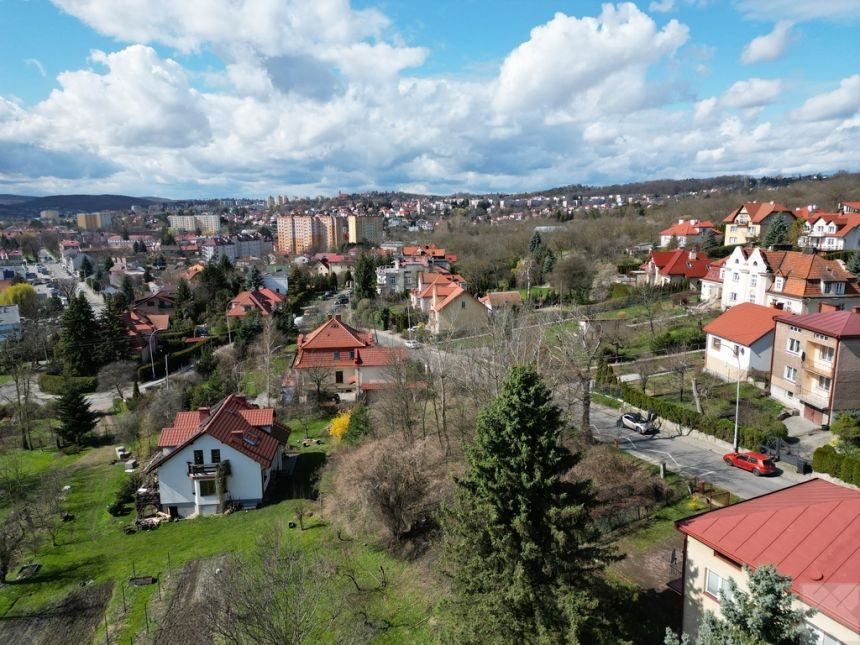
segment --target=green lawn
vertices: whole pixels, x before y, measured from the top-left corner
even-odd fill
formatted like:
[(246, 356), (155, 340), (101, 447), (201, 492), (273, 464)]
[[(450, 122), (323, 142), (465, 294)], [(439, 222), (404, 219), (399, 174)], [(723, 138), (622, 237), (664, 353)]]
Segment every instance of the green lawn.
[(0, 374), (0, 385), (3, 385), (12, 381), (12, 377), (10, 375), (6, 374)]
[[(279, 383), (286, 371), (292, 363), (295, 345), (289, 345), (285, 351), (278, 354), (274, 359), (272, 363), (272, 386), (275, 391), (280, 390)], [(266, 375), (262, 369), (247, 372), (244, 376), (243, 382), (244, 394), (252, 398), (256, 397), (260, 394), (265, 392), (266, 380)]]
[[(122, 625), (121, 633), (112, 637), (118, 642), (127, 642), (144, 628), (144, 607), (160, 592), (156, 586), (126, 587), (125, 595), (128, 611), (123, 615), (121, 585), (134, 573), (164, 578), (179, 571), (185, 562), (226, 553), (245, 552), (254, 546), (258, 537), (268, 532), (277, 524), (294, 520), (294, 512), (299, 500), (286, 500), (259, 510), (183, 521), (163, 525), (154, 531), (124, 535), (121, 528), (130, 523), (134, 516), (113, 517), (105, 511), (125, 475), (120, 465), (110, 465), (112, 448), (101, 448), (76, 458), (56, 458), (40, 454), (24, 455), (33, 473), (63, 464), (73, 466), (68, 482), (72, 488), (67, 500), (67, 510), (76, 518), (61, 528), (56, 547), (47, 540), (33, 558), (43, 566), (35, 576), (20, 582), (13, 582), (0, 589), (0, 616), (11, 617), (36, 612), (58, 601), (84, 581), (113, 582), (115, 586), (108, 612), (109, 622)], [(378, 612), (392, 625), (384, 640), (394, 642), (431, 640), (425, 619), (430, 615), (435, 598), (417, 584), (408, 564), (394, 559), (383, 550), (364, 542), (341, 542), (331, 528), (316, 515), (305, 522), (306, 531), (288, 530), (288, 538), (323, 550), (339, 562), (354, 567), (360, 576), (369, 577), (383, 566), (390, 581), (386, 593), (373, 601)], [(102, 626), (96, 640), (104, 638)]]

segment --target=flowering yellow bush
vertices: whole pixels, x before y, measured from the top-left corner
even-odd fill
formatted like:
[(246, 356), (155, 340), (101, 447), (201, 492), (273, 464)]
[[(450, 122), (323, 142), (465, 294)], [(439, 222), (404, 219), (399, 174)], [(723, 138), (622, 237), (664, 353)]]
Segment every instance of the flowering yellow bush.
[(351, 411), (344, 411), (333, 419), (329, 427), (329, 433), (331, 437), (338, 441), (340, 441), (347, 433), (351, 415)]

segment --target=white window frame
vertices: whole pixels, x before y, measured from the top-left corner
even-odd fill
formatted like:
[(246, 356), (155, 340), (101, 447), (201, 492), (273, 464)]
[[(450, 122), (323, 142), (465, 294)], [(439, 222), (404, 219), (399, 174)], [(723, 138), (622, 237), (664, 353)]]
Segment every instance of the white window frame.
[(796, 382), (797, 376), (797, 368), (790, 366), (785, 366), (784, 378), (788, 381), (792, 382), (792, 383)]
[(835, 355), (835, 349), (830, 346), (820, 346), (819, 351), (819, 359), (824, 362), (831, 363), (833, 362)]
[(784, 284), (784, 278), (780, 277), (775, 278), (774, 286), (774, 290), (778, 291), (782, 291)]
[[(705, 579), (705, 592), (710, 596), (720, 602), (720, 591), (724, 589), (728, 595), (728, 579), (724, 578), (714, 571), (710, 569), (707, 569)], [(714, 578), (716, 583), (715, 588), (716, 593), (711, 589), (712, 585), (711, 586), (712, 577)]]
[(793, 337), (789, 337), (787, 344), (787, 352), (798, 356), (801, 352), (801, 343), (799, 339)]
[(812, 640), (808, 641), (813, 645), (844, 645), (843, 643), (820, 628), (806, 621), (806, 627), (812, 636)]
[(816, 385), (817, 388), (821, 390), (826, 392), (830, 392), (832, 385), (832, 378), (818, 375)]
[(729, 297), (729, 301), (732, 302), (737, 302), (738, 300), (738, 294), (735, 292), (730, 292)]

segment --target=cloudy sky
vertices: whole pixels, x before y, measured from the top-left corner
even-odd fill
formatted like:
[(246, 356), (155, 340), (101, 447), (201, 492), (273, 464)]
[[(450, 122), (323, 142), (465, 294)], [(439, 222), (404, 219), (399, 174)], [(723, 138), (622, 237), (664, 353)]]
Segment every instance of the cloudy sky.
[(394, 189), (429, 192), (533, 190), (572, 183), (603, 183), (735, 173), (761, 174), (825, 172), (860, 169), (860, 0), (645, 0), (635, 3), (521, 0), (0, 0), (0, 193), (112, 192), (181, 197), (335, 194), (338, 190)]

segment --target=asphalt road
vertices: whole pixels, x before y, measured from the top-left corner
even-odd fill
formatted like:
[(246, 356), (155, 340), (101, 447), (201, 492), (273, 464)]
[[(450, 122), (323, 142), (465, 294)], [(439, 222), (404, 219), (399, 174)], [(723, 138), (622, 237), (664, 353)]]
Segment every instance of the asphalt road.
[[(78, 281), (77, 293), (83, 292), (95, 314), (99, 314), (104, 307), (104, 301), (102, 297), (94, 292), (85, 282)], [(66, 269), (61, 263), (54, 261), (42, 262), (52, 278), (59, 280), (78, 279), (78, 276), (69, 274)]]
[[(616, 423), (620, 413), (616, 410), (592, 403), (591, 416), (594, 437), (601, 442), (610, 443), (619, 438), (619, 447), (640, 458), (653, 464), (665, 463), (668, 470), (712, 483), (742, 498), (749, 498), (780, 490), (807, 478), (793, 473), (758, 478), (751, 473), (727, 466), (722, 460), (722, 453), (717, 445), (685, 436), (661, 436), (647, 437), (625, 428), (617, 428)], [(791, 464), (782, 464), (778, 462), (777, 467), (791, 468)]]

